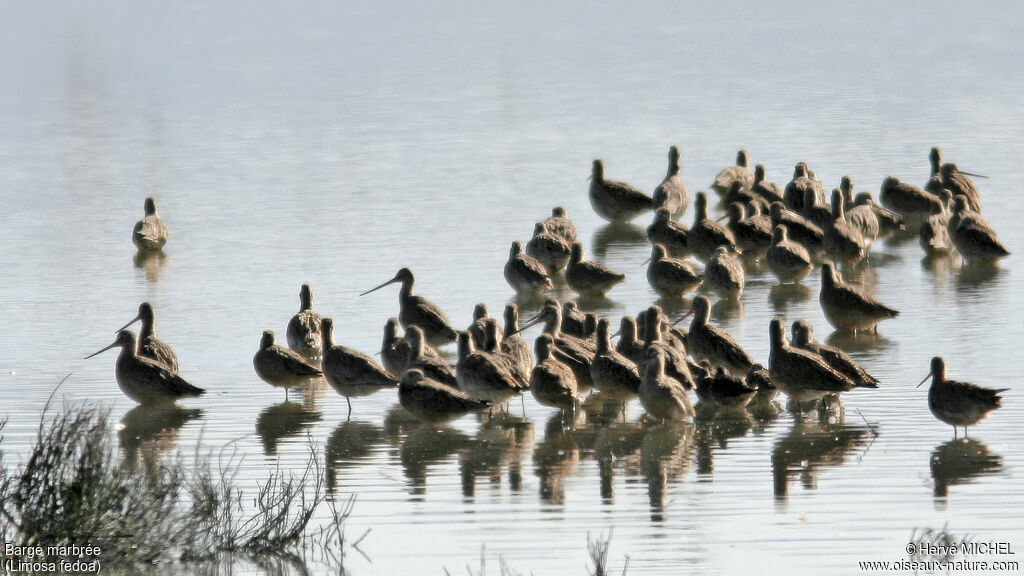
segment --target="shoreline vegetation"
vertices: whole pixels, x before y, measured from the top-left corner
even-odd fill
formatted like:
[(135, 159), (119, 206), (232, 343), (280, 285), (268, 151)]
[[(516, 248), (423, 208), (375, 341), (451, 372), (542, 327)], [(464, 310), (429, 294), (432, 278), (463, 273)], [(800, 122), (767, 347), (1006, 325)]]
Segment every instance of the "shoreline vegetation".
[[(244, 487), (238, 477), (242, 458), (232, 445), (195, 455), (190, 464), (179, 454), (165, 458), (157, 465), (138, 465), (135, 459), (119, 453), (109, 409), (92, 403), (71, 403), (54, 411), (50, 399), (41, 413), (35, 441), (24, 462), (12, 468), (3, 451), (3, 431), (7, 419), (0, 420), (0, 558), (8, 572), (54, 572), (72, 570), (82, 573), (164, 567), (189, 571), (205, 566), (239, 562), (307, 574), (310, 563), (344, 575), (346, 554), (352, 550), (366, 556), (358, 547), (370, 530), (354, 541), (346, 539), (345, 524), (355, 505), (356, 496), (338, 502), (328, 497), (325, 471), (312, 440), (305, 468), (298, 474), (275, 469), (252, 488)], [(607, 576), (610, 534), (587, 538), (590, 576)], [(471, 575), (487, 575), (486, 546), (482, 546), (479, 568), (465, 567)], [(318, 528), (310, 525), (315, 513), (325, 503), (328, 507), (328, 520)], [(502, 575), (518, 574), (499, 557), (498, 572)], [(630, 559), (627, 554), (621, 573), (625, 576)]]
[[(227, 557), (263, 565), (270, 563), (301, 564), (312, 561), (344, 574), (345, 553), (360, 543), (346, 541), (345, 523), (355, 503), (355, 497), (339, 502), (327, 498), (324, 470), (312, 442), (305, 469), (298, 474), (275, 469), (253, 487), (243, 486), (238, 477), (241, 458), (232, 445), (204, 454), (198, 452), (189, 465), (179, 454), (165, 459), (156, 466), (141, 466), (118, 453), (109, 409), (91, 404), (73, 404), (52, 411), (49, 401), (41, 414), (35, 442), (23, 463), (13, 468), (4, 457), (2, 432), (7, 420), (0, 420), (0, 556), (15, 567), (97, 561), (96, 570), (176, 563), (183, 566), (218, 562)], [(317, 528), (310, 524), (315, 512), (326, 502), (329, 520)]]

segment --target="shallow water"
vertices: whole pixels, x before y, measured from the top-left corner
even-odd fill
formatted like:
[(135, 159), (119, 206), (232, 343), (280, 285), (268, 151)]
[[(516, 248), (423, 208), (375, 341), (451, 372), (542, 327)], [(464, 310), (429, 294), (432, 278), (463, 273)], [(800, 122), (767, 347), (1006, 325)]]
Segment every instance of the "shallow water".
[[(315, 286), (317, 309), (335, 319), (338, 342), (368, 352), (377, 351), (385, 319), (397, 313), (397, 287), (357, 297), (407, 265), (417, 273), (417, 292), (442, 305), (458, 328), (469, 324), (474, 303), (486, 302), (494, 315), (514, 296), (501, 274), (511, 240), (527, 240), (534, 223), (562, 204), (580, 230), (587, 253), (629, 277), (593, 308), (614, 319), (655, 302), (640, 264), (648, 255), (642, 228), (610, 229), (592, 212), (586, 195), (591, 159), (604, 158), (608, 176), (651, 191), (662, 178), (670, 143), (683, 149), (683, 178), (692, 193), (706, 188), (741, 146), (783, 186), (797, 161), (807, 161), (830, 188), (844, 175), (875, 195), (884, 176), (924, 183), (933, 144), (962, 168), (990, 176), (978, 182), (987, 218), (1015, 254), (1023, 244), (1017, 203), (1023, 128), (1021, 15), (995, 5), (817, 7), (748, 4), (555, 7), (533, 2), (486, 8), (463, 2), (441, 8), (397, 3), (361, 8), (315, 1), (297, 8), (243, 3), (151, 5), (70, 2), (54, 6), (0, 6), (0, 65), (9, 89), (0, 93), (0, 271), (2, 415), (9, 416), (3, 447), (11, 463), (24, 456), (47, 398), (66, 373), (57, 401), (106, 403), (142, 443), (123, 447), (149, 458), (235, 442), (252, 485), (276, 465), (301, 468), (310, 438), (326, 461), (335, 498), (358, 494), (349, 533), (370, 532), (346, 566), (356, 574), (453, 573), (478, 564), (483, 547), (493, 572), (499, 557), (520, 573), (584, 572), (588, 536), (612, 533), (610, 564), (641, 575), (689, 565), (701, 573), (734, 573), (756, 563), (770, 573), (855, 572), (859, 560), (899, 560), (913, 528), (939, 528), (1024, 548), (1024, 524), (1005, 509), (1019, 500), (1022, 447), (1015, 361), (1024, 326), (1022, 285), (1015, 255), (980, 273), (946, 261), (926, 263), (915, 237), (878, 242), (861, 276), (901, 316), (880, 326), (878, 337), (850, 343), (831, 333), (817, 303), (818, 272), (796, 289), (779, 287), (770, 274), (751, 275), (740, 308), (716, 310), (715, 319), (763, 363), (768, 357), (767, 324), (776, 315), (810, 320), (820, 339), (839, 340), (883, 383), (879, 390), (846, 394), (844, 417), (800, 420), (784, 409), (699, 420), (692, 428), (641, 424), (642, 407), (633, 402), (623, 423), (591, 401), (587, 421), (564, 430), (553, 412), (527, 398), (494, 419), (467, 417), (444, 429), (419, 426), (399, 409), (394, 392), (354, 399), (350, 422), (345, 401), (328, 387), (285, 395), (258, 380), (250, 363), (264, 328), (283, 336), (303, 281)], [(114, 351), (86, 362), (82, 357), (106, 345), (145, 299), (157, 309), (157, 334), (179, 354), (182, 375), (210, 393), (159, 419), (139, 411), (114, 385)], [(976, 444), (951, 443), (951, 428), (930, 416), (922, 380), (933, 355), (945, 357), (950, 377), (1008, 389), (1003, 407), (969, 433)], [(135, 261), (129, 234), (151, 194), (172, 232), (162, 260)]]

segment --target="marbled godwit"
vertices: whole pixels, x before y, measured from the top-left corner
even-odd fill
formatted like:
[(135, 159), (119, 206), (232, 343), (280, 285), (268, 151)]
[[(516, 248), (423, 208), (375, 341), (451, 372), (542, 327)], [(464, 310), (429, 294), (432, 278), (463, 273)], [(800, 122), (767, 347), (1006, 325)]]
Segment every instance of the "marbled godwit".
[(86, 357), (88, 359), (114, 347), (120, 347), (121, 351), (115, 364), (115, 375), (119, 388), (130, 398), (140, 404), (171, 402), (183, 397), (204, 395), (205, 390), (192, 385), (176, 374), (172, 372), (163, 364), (138, 355), (136, 335), (128, 330), (121, 330), (112, 344)]
[(888, 177), (882, 182), (880, 199), (883, 205), (909, 218), (924, 218), (933, 214), (941, 213), (943, 209), (941, 199), (936, 195), (915, 186), (905, 183), (894, 177)]
[(504, 337), (496, 319), (488, 318), (485, 327), (485, 346), (483, 350), (498, 356), (502, 357), (512, 364), (512, 369), (522, 382), (528, 382), (530, 377), (532, 366), (526, 366), (522, 363), (520, 358), (503, 347)]
[(815, 178), (805, 163), (801, 162), (795, 165), (793, 178), (786, 186), (783, 194), (784, 202), (789, 208), (798, 213), (802, 212), (805, 201), (805, 195), (807, 190), (811, 190), (814, 195), (816, 204), (822, 205), (826, 204), (825, 192), (823, 186)]
[(822, 285), (818, 300), (827, 319), (836, 329), (850, 331), (877, 330), (877, 324), (884, 319), (894, 318), (900, 313), (880, 303), (865, 292), (862, 288), (847, 284), (840, 279), (832, 263), (826, 262), (822, 268)]
[(286, 401), (289, 388), (307, 381), (312, 377), (321, 375), (322, 371), (306, 360), (298, 353), (292, 350), (275, 344), (275, 336), (273, 330), (265, 330), (262, 336), (259, 349), (253, 358), (253, 365), (260, 378), (275, 386), (285, 387), (286, 393)]
[(812, 268), (810, 256), (807, 250), (803, 245), (789, 240), (787, 226), (781, 224), (774, 227), (772, 242), (766, 254), (766, 262), (780, 281), (784, 283), (791, 282), (798, 282), (807, 276)]
[(942, 161), (941, 160), (941, 149), (938, 147), (932, 147), (929, 154), (930, 170), (930, 176), (924, 187), (925, 190), (933, 194), (938, 195), (943, 188), (947, 188), (943, 184), (941, 172)]
[(804, 190), (804, 199), (801, 211), (801, 215), (811, 222), (824, 230), (833, 220), (832, 210), (829, 206), (818, 204), (815, 192), (810, 189)]
[(530, 347), (519, 332), (519, 310), (517, 304), (511, 303), (504, 308), (504, 336), (500, 345), (501, 350), (515, 359), (522, 371), (529, 374), (535, 364), (533, 355)]
[(555, 345), (550, 335), (542, 333), (537, 339), (535, 345), (535, 353), (538, 363), (532, 370), (530, 377), (530, 390), (536, 400), (544, 406), (560, 408), (564, 411), (573, 411), (580, 403), (578, 384), (573, 371), (566, 365), (555, 357), (553, 350)]
[(681, 152), (678, 146), (671, 146), (668, 155), (668, 169), (665, 178), (652, 194), (653, 209), (666, 208), (672, 217), (677, 218), (685, 212), (689, 203), (689, 194), (681, 178), (680, 169)]
[(565, 301), (561, 307), (562, 313), (561, 328), (562, 332), (578, 338), (584, 339), (588, 338), (586, 322), (586, 313), (579, 309), (578, 304), (574, 301)]
[(707, 369), (711, 367), (708, 363), (705, 368), (708, 372), (703, 378), (699, 378), (696, 389), (696, 393), (701, 400), (723, 408), (743, 408), (748, 404), (757, 392), (756, 388), (750, 386), (741, 379), (730, 376), (723, 367), (719, 366), (712, 371)]
[(639, 387), (639, 394), (641, 403), (649, 415), (656, 419), (685, 421), (693, 418), (695, 413), (684, 388), (675, 379), (667, 377), (665, 373), (666, 359), (664, 351), (657, 349), (649, 349), (643, 377)]
[(672, 257), (680, 258), (686, 256), (690, 251), (688, 241), (688, 230), (680, 224), (672, 220), (667, 209), (658, 209), (651, 225), (647, 228), (646, 233), (648, 240), (653, 244), (660, 244), (664, 245)]
[(748, 371), (743, 381), (749, 386), (758, 390), (759, 395), (769, 396), (773, 397), (777, 393), (777, 389), (771, 379), (770, 372), (759, 363), (755, 363)]
[(664, 246), (656, 243), (652, 248), (652, 252), (647, 271), (647, 279), (653, 289), (660, 295), (667, 298), (680, 298), (685, 294), (694, 290), (702, 283), (702, 279), (693, 266), (684, 260), (669, 257)]
[(785, 329), (782, 319), (773, 319), (770, 324), (771, 349), (769, 363), (770, 376), (775, 384), (784, 392), (798, 403), (817, 399), (828, 394), (836, 394), (850, 390), (857, 386), (854, 382), (828, 365), (822, 357), (811, 352), (791, 347), (786, 340)]
[(754, 176), (754, 183), (751, 188), (753, 192), (759, 195), (767, 201), (769, 205), (773, 202), (778, 201), (784, 201), (784, 190), (775, 184), (766, 180), (766, 172), (763, 165), (759, 164), (755, 167)]
[(708, 324), (710, 316), (710, 300), (705, 296), (699, 296), (694, 299), (692, 309), (684, 317), (694, 314), (686, 339), (686, 345), (689, 352), (695, 359), (707, 358), (715, 365), (723, 366), (732, 371), (745, 374), (754, 363), (753, 359), (749, 356), (732, 336), (720, 328)]
[(321, 323), (322, 337), (322, 370), (327, 381), (337, 392), (346, 398), (350, 416), (351, 412), (350, 397), (369, 395), (384, 387), (396, 386), (399, 380), (362, 352), (335, 344), (333, 330), (333, 319), (323, 317)]
[(169, 237), (169, 232), (166, 225), (157, 213), (155, 198), (150, 197), (145, 199), (144, 206), (145, 214), (144, 218), (137, 222), (133, 230), (132, 240), (138, 251), (157, 251), (162, 249)]
[(626, 358), (635, 363), (638, 367), (642, 365), (644, 358), (643, 354), (644, 348), (643, 342), (638, 340), (637, 324), (634, 318), (630, 316), (623, 316), (620, 322), (619, 339), (615, 349)]
[(413, 294), (415, 278), (409, 268), (401, 268), (394, 278), (359, 295), (368, 294), (393, 283), (401, 283), (401, 288), (399, 296), (400, 304), (399, 319), (405, 329), (415, 324), (423, 330), (429, 344), (437, 346), (453, 342), (457, 336), (456, 331), (451, 327), (447, 317), (437, 305), (422, 297)]
[(498, 404), (502, 404), (529, 388), (529, 382), (523, 381), (512, 360), (503, 355), (475, 351), (469, 333), (461, 332), (458, 336), (459, 359), (455, 369), (459, 387), (472, 397)]
[(966, 262), (992, 262), (1009, 255), (1009, 251), (1002, 245), (998, 237), (987, 221), (980, 213), (970, 210), (967, 197), (961, 194), (956, 196), (954, 200), (954, 211), (948, 223), (954, 245)]
[(969, 179), (965, 173), (959, 171), (956, 165), (952, 163), (947, 163), (942, 165), (941, 170), (941, 174), (944, 187), (950, 189), (954, 196), (962, 194), (966, 196), (970, 207), (973, 211), (981, 212), (980, 196), (974, 183)]
[(406, 365), (406, 371), (416, 369), (424, 373), (427, 378), (453, 388), (458, 386), (455, 369), (445, 360), (438, 356), (429, 354), (427, 345), (422, 330), (417, 326), (410, 326), (403, 340), (408, 343), (409, 349)]
[(876, 385), (880, 382), (858, 364), (842, 349), (814, 340), (813, 335), (813, 328), (807, 321), (798, 320), (793, 323), (792, 328), (793, 335), (791, 345), (799, 349), (810, 351), (822, 357), (830, 367), (844, 375), (857, 384), (865, 386)]
[(407, 341), (398, 336), (399, 321), (397, 317), (387, 319), (384, 329), (380, 354), (384, 368), (395, 377), (399, 377), (407, 368), (407, 364), (411, 347)]
[(561, 332), (562, 318), (562, 311), (557, 301), (552, 299), (547, 301), (537, 316), (521, 327), (520, 331), (543, 321), (545, 333), (551, 336), (556, 346), (555, 355), (572, 369), (580, 386), (593, 386), (590, 377), (590, 366), (596, 352), (596, 345), (587, 340), (579, 338)]
[(538, 293), (544, 290), (552, 289), (553, 285), (545, 267), (539, 260), (523, 252), (522, 244), (518, 241), (514, 241), (511, 246), (509, 258), (504, 268), (504, 275), (507, 282), (519, 293)]
[(856, 204), (854, 200), (852, 179), (848, 176), (844, 176), (841, 181), (840, 189), (842, 193), (846, 220), (857, 229), (868, 244), (873, 243), (880, 233), (880, 224), (878, 216), (872, 206), (867, 203)]
[(119, 330), (123, 330), (137, 321), (141, 321), (142, 326), (138, 339), (139, 344), (138, 355), (150, 359), (167, 367), (172, 373), (177, 374), (178, 370), (178, 362), (175, 354), (170, 346), (155, 337), (155, 317), (153, 309), (149, 302), (141, 302), (137, 316)]
[(854, 260), (862, 258), (865, 254), (869, 243), (865, 239), (858, 228), (847, 221), (844, 210), (842, 192), (838, 189), (834, 189), (832, 195), (831, 202), (832, 206), (831, 215), (831, 221), (828, 226), (824, 228), (823, 246), (827, 254), (836, 259), (850, 259)]
[(570, 245), (577, 241), (577, 229), (573, 223), (566, 214), (564, 208), (559, 206), (552, 209), (552, 215), (540, 223), (542, 227), (546, 232), (560, 236)]
[(718, 173), (711, 188), (716, 191), (719, 195), (724, 195), (729, 189), (734, 182), (739, 182), (745, 188), (750, 188), (754, 182), (754, 174), (750, 169), (747, 154), (745, 150), (739, 150), (736, 159), (736, 165), (727, 167)]
[(542, 223), (537, 223), (532, 237), (526, 246), (526, 253), (541, 263), (545, 268), (549, 277), (567, 266), (571, 253), (571, 246), (562, 236), (546, 231)]
[(719, 246), (712, 257), (708, 261), (704, 271), (704, 277), (706, 284), (724, 298), (739, 298), (743, 291), (745, 284), (745, 274), (741, 262), (730, 254), (727, 248), (723, 246)]
[(747, 208), (743, 203), (735, 202), (729, 205), (729, 217), (728, 226), (735, 238), (738, 246), (745, 252), (758, 252), (767, 250), (771, 244), (772, 236), (772, 226), (770, 218), (758, 212), (756, 208), (752, 208), (753, 212), (747, 216)]
[(771, 202), (766, 200), (760, 195), (747, 188), (743, 188), (739, 182), (734, 182), (721, 200), (726, 205), (730, 204), (734, 202), (738, 202), (751, 207), (755, 207), (760, 210), (767, 210)]
[(307, 357), (315, 357), (321, 355), (322, 349), (321, 316), (313, 310), (314, 294), (310, 284), (303, 284), (300, 290), (300, 310), (289, 322), (286, 333), (288, 344), (290, 348)]
[(809, 252), (822, 249), (824, 233), (822, 229), (800, 215), (786, 208), (782, 203), (777, 202), (770, 205), (770, 214), (773, 228), (780, 225), (785, 225), (787, 229), (787, 237), (793, 241), (802, 244)]
[(724, 246), (731, 250), (736, 251), (736, 243), (731, 231), (721, 224), (708, 218), (707, 207), (707, 197), (702, 191), (696, 195), (695, 204), (695, 217), (694, 224), (688, 232), (688, 247), (699, 259), (708, 260), (718, 246)]
[(929, 408), (935, 417), (946, 423), (954, 426), (954, 434), (957, 435), (956, 426), (963, 426), (966, 438), (967, 428), (985, 418), (989, 412), (1001, 406), (1001, 398), (999, 394), (1010, 388), (996, 389), (986, 388), (970, 383), (945, 379), (945, 361), (940, 357), (934, 357), (931, 361), (931, 371), (916, 387), (920, 387), (931, 376), (932, 381), (929, 391)]
[(466, 330), (472, 337), (475, 349), (482, 350), (486, 349), (486, 322), (489, 317), (489, 313), (485, 303), (479, 303), (474, 306), (473, 316), (473, 322)]
[(884, 232), (893, 232), (905, 229), (905, 220), (903, 216), (876, 203), (869, 192), (861, 192), (857, 194), (854, 203), (855, 207), (867, 206), (873, 212), (877, 219), (879, 224), (879, 233)]
[(599, 216), (611, 222), (628, 222), (640, 215), (651, 210), (653, 203), (651, 198), (639, 190), (625, 183), (605, 179), (603, 161), (596, 159), (593, 164), (589, 195), (592, 207)]
[(583, 252), (582, 243), (573, 243), (571, 256), (566, 269), (566, 280), (570, 287), (582, 296), (601, 297), (614, 286), (625, 280), (625, 275), (617, 273), (598, 263), (583, 260)]
[[(663, 372), (675, 380), (685, 389), (692, 389), (695, 384), (686, 356), (685, 345), (681, 347), (668, 343), (663, 335), (663, 315), (660, 306), (651, 306), (645, 314), (644, 331), (645, 335), (644, 348), (644, 361), (648, 362), (651, 357), (650, 350), (655, 349), (664, 353), (665, 368)], [(638, 364), (638, 369), (642, 367)]]
[(954, 246), (949, 229), (949, 222), (951, 214), (948, 208), (952, 206), (952, 193), (947, 189), (943, 189), (939, 192), (944, 208), (943, 212), (930, 216), (921, 223), (919, 230), (919, 243), (928, 255), (947, 254)]
[(597, 330), (597, 352), (590, 368), (590, 374), (596, 388), (602, 393), (615, 398), (627, 397), (638, 394), (641, 378), (635, 362), (612, 348), (609, 335), (610, 325), (607, 319), (602, 318), (598, 323)]
[(404, 408), (418, 418), (433, 422), (449, 421), (467, 414), (485, 409), (490, 405), (488, 402), (475, 399), (462, 391), (425, 376), (424, 372), (416, 368), (405, 371), (399, 383), (399, 401)]

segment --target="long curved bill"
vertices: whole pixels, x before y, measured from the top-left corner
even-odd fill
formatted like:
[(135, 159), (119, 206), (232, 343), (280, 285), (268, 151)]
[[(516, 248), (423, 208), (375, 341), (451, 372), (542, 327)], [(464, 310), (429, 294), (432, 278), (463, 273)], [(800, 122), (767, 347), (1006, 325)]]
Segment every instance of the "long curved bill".
[(141, 313), (140, 315), (136, 315), (132, 320), (122, 327), (115, 332), (121, 332), (119, 331), (124, 330), (136, 322), (142, 319)]
[(526, 329), (539, 323), (542, 319), (540, 313), (533, 318), (528, 321), (524, 324), (520, 326), (517, 330), (510, 333), (504, 335), (505, 339), (515, 334), (522, 332)]
[(84, 359), (88, 359), (93, 357), (105, 351), (118, 346), (121, 344), (115, 340), (115, 342), (96, 352), (85, 357)]
[(360, 294), (359, 296), (362, 296), (371, 293), (384, 287), (391, 284), (399, 281), (397, 276), (393, 278), (378, 286)]
[(918, 388), (922, 385), (930, 378), (933, 376), (933, 372), (929, 372), (928, 375), (914, 388)]
[(694, 310), (692, 309), (678, 319), (674, 321), (671, 325), (674, 326), (678, 324), (687, 318), (694, 314)]
[(988, 179), (989, 177), (987, 176), (975, 173), (963, 171), (958, 170), (960, 174), (962, 174), (968, 176), (977, 178)]

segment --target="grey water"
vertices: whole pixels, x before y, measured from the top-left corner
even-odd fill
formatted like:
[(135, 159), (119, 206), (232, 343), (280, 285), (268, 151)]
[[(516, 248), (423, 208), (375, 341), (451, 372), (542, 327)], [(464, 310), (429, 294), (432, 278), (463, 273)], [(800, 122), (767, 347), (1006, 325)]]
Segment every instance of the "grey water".
[[(854, 573), (860, 560), (899, 560), (914, 529), (934, 528), (1024, 548), (1024, 522), (1007, 508), (1020, 502), (1024, 404), (1019, 382), (1024, 296), (1018, 256), (1024, 249), (1019, 196), (1024, 175), (1024, 20), (1019, 7), (990, 3), (695, 3), (479, 3), (217, 2), (69, 2), (0, 4), (0, 319), (0, 416), (9, 418), (2, 443), (9, 465), (25, 458), (47, 399), (67, 373), (56, 402), (104, 402), (138, 443), (123, 446), (153, 460), (231, 444), (243, 454), (242, 475), (254, 485), (275, 467), (303, 469), (311, 441), (325, 460), (333, 498), (358, 495), (348, 532), (367, 535), (345, 566), (354, 574), (441, 574), (478, 566), (482, 550), (494, 571), (500, 558), (522, 574), (585, 573), (588, 538), (611, 535), (610, 564), (640, 575), (690, 570), (709, 574), (742, 573), (753, 565), (770, 574)], [(701, 419), (691, 428), (644, 425), (639, 402), (630, 403), (624, 422), (591, 401), (587, 420), (570, 427), (529, 397), (492, 417), (467, 417), (440, 429), (422, 426), (403, 413), (392, 390), (354, 399), (350, 421), (344, 398), (328, 387), (285, 394), (258, 379), (250, 362), (265, 328), (283, 336), (303, 282), (316, 288), (316, 309), (335, 319), (337, 341), (370, 354), (378, 350), (384, 321), (398, 312), (397, 287), (357, 297), (407, 265), (417, 274), (416, 291), (442, 306), (458, 328), (469, 324), (474, 303), (485, 302), (494, 315), (516, 297), (501, 274), (512, 240), (527, 241), (535, 223), (561, 204), (580, 230), (586, 253), (628, 277), (592, 308), (613, 319), (636, 313), (658, 299), (645, 280), (645, 217), (626, 230), (607, 227), (588, 206), (587, 179), (593, 158), (603, 158), (608, 176), (652, 191), (664, 175), (669, 145), (683, 149), (682, 176), (691, 193), (704, 190), (742, 147), (782, 186), (798, 161), (807, 161), (830, 190), (845, 175), (873, 194), (887, 175), (922, 185), (928, 177), (928, 150), (936, 145), (963, 169), (978, 173), (985, 214), (1014, 256), (979, 274), (952, 260), (926, 261), (913, 235), (878, 242), (858, 277), (901, 316), (880, 324), (878, 337), (852, 342), (832, 333), (817, 304), (818, 272), (797, 288), (780, 288), (771, 273), (753, 272), (739, 307), (718, 307), (714, 318), (764, 364), (768, 359), (767, 323), (776, 316), (809, 319), (820, 338), (839, 342), (883, 382), (878, 390), (845, 394), (843, 409), (824, 421), (799, 418), (779, 405), (757, 414)], [(182, 376), (210, 392), (167, 421), (153, 422), (116, 388), (113, 353), (82, 360), (109, 343), (143, 300), (154, 303), (158, 336), (177, 350)], [(970, 431), (972, 443), (953, 442), (952, 430), (929, 414), (926, 387), (917, 388), (935, 354), (945, 357), (950, 377), (1006, 389), (1004, 406)], [(137, 261), (129, 236), (147, 195), (155, 197), (172, 234), (161, 259)]]

